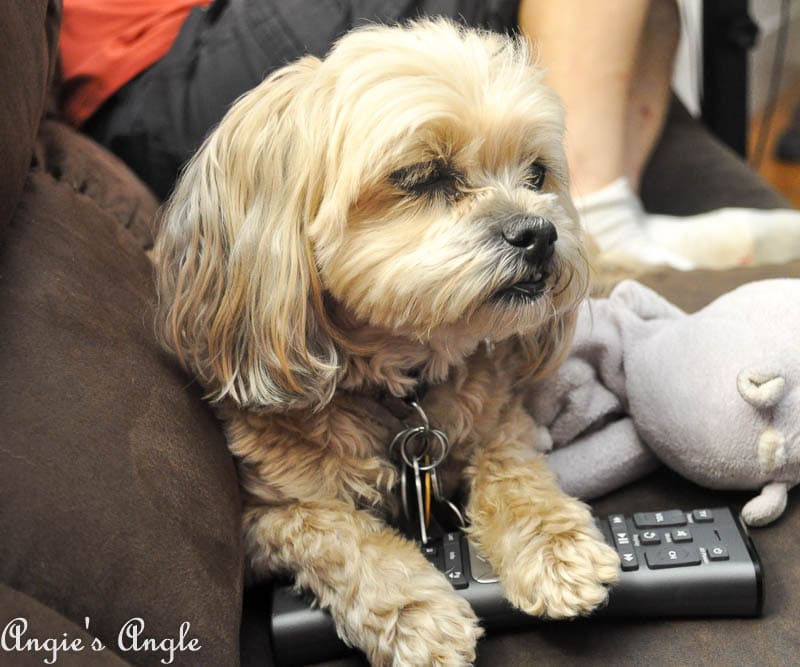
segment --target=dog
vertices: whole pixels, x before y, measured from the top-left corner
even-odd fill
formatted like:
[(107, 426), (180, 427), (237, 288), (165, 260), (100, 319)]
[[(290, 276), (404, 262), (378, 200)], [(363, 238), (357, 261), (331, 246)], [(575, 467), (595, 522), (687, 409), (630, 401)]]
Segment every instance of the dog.
[(448, 436), (452, 448), (439, 471), (446, 494), (466, 488), (470, 538), (497, 571), (508, 599), (516, 608), (541, 617), (566, 618), (587, 613), (603, 602), (618, 572), (618, 557), (603, 541), (586, 505), (562, 493), (534, 444), (541, 432), (521, 404), (527, 385), (556, 368), (568, 352), (579, 304), (588, 291), (590, 271), (585, 241), (569, 198), (561, 106), (520, 40), (462, 27), (444, 20), (424, 20), (401, 26), (370, 26), (347, 33), (323, 60), (308, 56), (275, 72), (234, 104), (187, 166), (163, 212), (155, 250), (159, 339), (204, 386), (224, 423), (229, 446), (238, 463), (244, 499), (243, 532), (249, 570), (255, 578), (289, 573), (331, 613), (341, 638), (363, 650), (373, 665), (460, 665), (472, 663), (481, 629), (471, 608), (410, 541), (389, 525), (397, 511), (398, 469), (388, 447), (402, 425), (385, 400), (427, 387), (422, 407), (433, 424)]

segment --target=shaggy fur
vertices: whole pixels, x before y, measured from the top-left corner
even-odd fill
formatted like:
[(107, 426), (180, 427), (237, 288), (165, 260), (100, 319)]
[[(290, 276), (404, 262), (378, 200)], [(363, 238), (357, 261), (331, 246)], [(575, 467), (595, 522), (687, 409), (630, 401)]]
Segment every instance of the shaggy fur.
[[(453, 446), (443, 468), (446, 491), (469, 487), (470, 536), (496, 568), (510, 602), (528, 613), (557, 618), (584, 614), (603, 601), (619, 567), (614, 552), (604, 544), (586, 506), (562, 493), (534, 448), (537, 428), (520, 403), (521, 385), (557, 367), (569, 348), (578, 305), (588, 289), (588, 271), (583, 241), (568, 195), (561, 108), (520, 42), (435, 21), (400, 27), (372, 27), (347, 34), (323, 62), (310, 56), (280, 70), (237, 101), (185, 170), (164, 214), (156, 249), (162, 342), (202, 381), (226, 424), (229, 447), (238, 460), (246, 501), (243, 524), (249, 564), (256, 577), (289, 572), (330, 611), (343, 638), (364, 650), (374, 665), (461, 665), (473, 661), (480, 628), (471, 609), (410, 542), (385, 523), (397, 510), (397, 471), (387, 445), (401, 427), (380, 396), (405, 396), (421, 382), (431, 384), (423, 405), (434, 424), (447, 433)], [(515, 220), (537, 215), (550, 221), (559, 232), (545, 292), (535, 299), (496, 299), (497, 292), (530, 277), (531, 267), (502, 235)], [(542, 187), (529, 177), (534, 162), (548, 168)]]

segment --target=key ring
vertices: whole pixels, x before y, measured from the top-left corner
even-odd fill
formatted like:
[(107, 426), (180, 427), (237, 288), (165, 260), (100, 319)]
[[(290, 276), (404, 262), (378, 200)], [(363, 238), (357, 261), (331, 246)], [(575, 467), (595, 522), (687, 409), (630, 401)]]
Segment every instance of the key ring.
[[(415, 436), (423, 433), (427, 431), (426, 427), (421, 426), (411, 428), (407, 428), (400, 431), (395, 435), (390, 445), (389, 450), (390, 455), (392, 455), (397, 444), (402, 440), (403, 444), (411, 435)], [(403, 459), (410, 467), (411, 465), (404, 455)], [(401, 449), (404, 447), (401, 444)]]
[[(441, 431), (437, 429), (427, 429), (423, 427), (417, 427), (403, 432), (403, 436), (400, 446), (401, 457), (406, 465), (412, 468), (418, 465), (419, 460), (427, 454), (430, 456), (430, 463), (419, 466), (419, 470), (423, 472), (431, 470), (437, 467), (443, 461), (447, 454), (449, 449), (449, 443), (445, 434)], [(406, 449), (407, 443), (424, 434), (426, 436), (433, 435), (440, 448), (437, 456), (431, 455), (429, 451), (431, 440), (426, 437), (426, 447), (421, 454), (411, 456)]]
[(420, 404), (415, 400), (413, 400), (408, 403), (413, 408), (414, 408), (421, 419), (423, 423), (423, 427), (427, 430), (430, 430), (430, 423), (426, 413), (425, 413)]

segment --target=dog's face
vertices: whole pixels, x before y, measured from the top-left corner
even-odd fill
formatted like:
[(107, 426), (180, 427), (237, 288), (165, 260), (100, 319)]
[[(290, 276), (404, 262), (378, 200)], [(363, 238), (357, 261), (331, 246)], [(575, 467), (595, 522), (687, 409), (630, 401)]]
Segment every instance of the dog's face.
[(435, 23), (412, 30), (379, 30), (356, 33), (343, 40), (317, 74), (330, 78), (337, 91), (332, 115), (341, 120), (322, 138), (336, 150), (336, 158), (321, 177), (328, 181), (322, 209), (308, 228), (324, 288), (363, 321), (424, 338), (443, 325), (474, 330), (483, 337), (501, 338), (535, 329), (564, 303), (572, 303), (586, 284), (582, 242), (568, 200), (560, 105), (517, 44), (486, 34), (456, 32), (447, 24)]
[[(335, 330), (325, 313), (343, 308), (349, 320), (421, 341), (448, 336), (499, 340), (519, 333), (547, 340), (545, 355), (551, 356), (568, 342), (569, 319), (586, 290), (588, 273), (580, 231), (569, 201), (560, 106), (519, 44), (495, 35), (457, 29), (447, 22), (422, 22), (407, 28), (371, 28), (346, 35), (324, 61), (307, 58), (277, 73), (236, 103), (187, 169), (168, 208), (157, 250), (163, 315), (168, 343), (216, 392), (246, 404), (255, 402), (301, 405), (286, 398), (296, 394), (319, 401), (330, 394), (336, 365), (347, 345), (347, 331)], [(303, 385), (316, 385), (323, 375), (329, 384), (309, 394)]]

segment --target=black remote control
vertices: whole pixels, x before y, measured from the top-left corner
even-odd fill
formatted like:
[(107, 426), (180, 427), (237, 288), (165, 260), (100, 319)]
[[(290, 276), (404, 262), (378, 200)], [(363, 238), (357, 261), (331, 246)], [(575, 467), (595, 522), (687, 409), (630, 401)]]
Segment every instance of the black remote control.
[[(594, 617), (752, 617), (761, 615), (763, 603), (762, 569), (758, 555), (744, 525), (727, 507), (689, 511), (672, 510), (638, 513), (628, 516), (616, 514), (597, 520), (607, 542), (617, 548), (621, 561), (620, 580), (611, 588), (608, 604), (592, 613)], [(502, 595), (501, 587), (491, 568), (460, 532), (446, 534), (421, 548), (427, 558), (450, 579), (456, 591), (469, 601), (485, 628), (491, 631), (518, 628), (543, 621), (514, 610)], [(271, 635), (278, 665), (301, 665), (341, 656), (349, 650), (337, 636), (331, 619), (325, 611), (312, 607), (308, 599), (297, 595), (288, 585), (273, 587)]]

